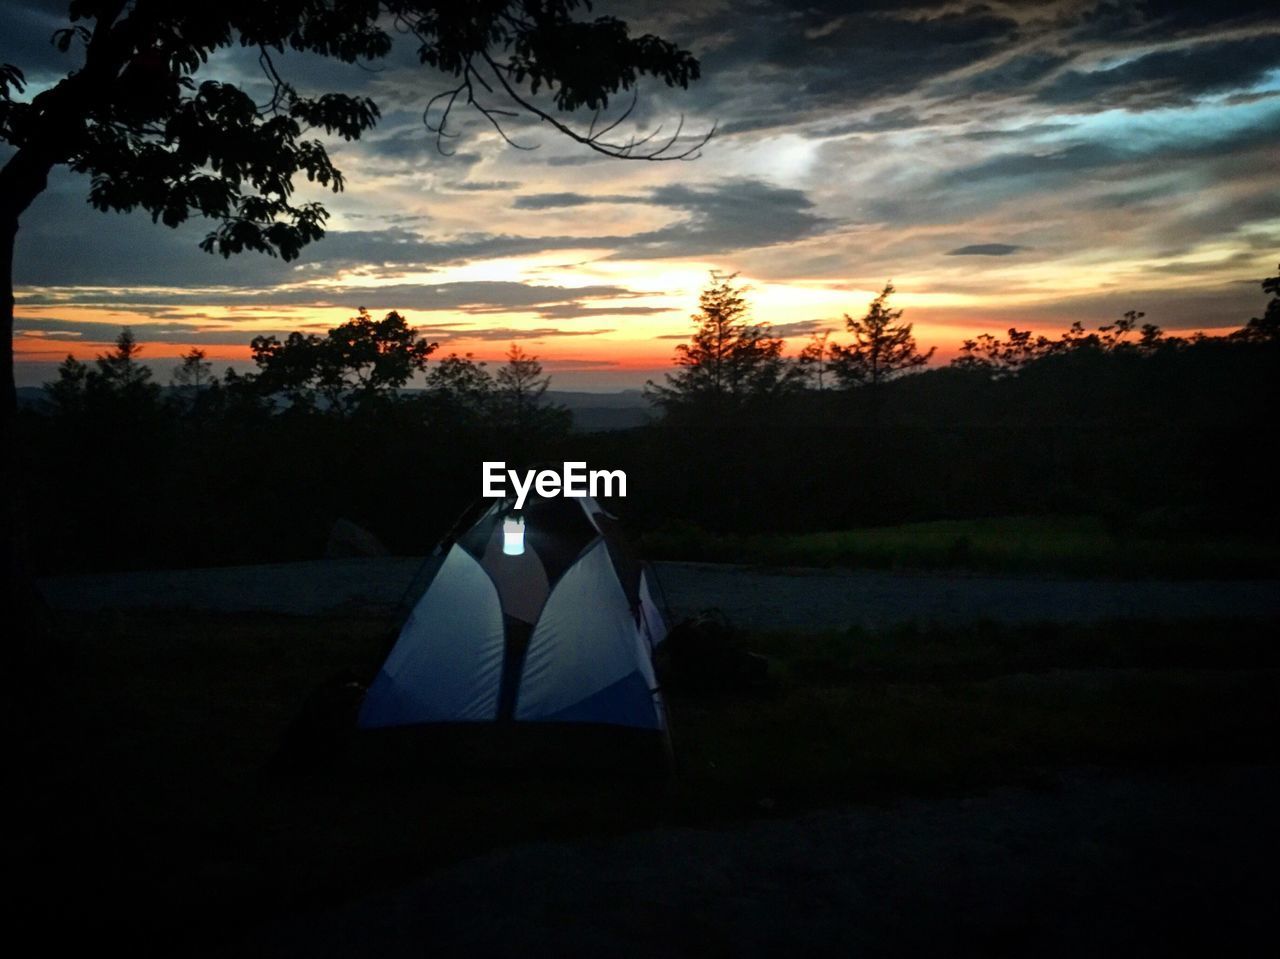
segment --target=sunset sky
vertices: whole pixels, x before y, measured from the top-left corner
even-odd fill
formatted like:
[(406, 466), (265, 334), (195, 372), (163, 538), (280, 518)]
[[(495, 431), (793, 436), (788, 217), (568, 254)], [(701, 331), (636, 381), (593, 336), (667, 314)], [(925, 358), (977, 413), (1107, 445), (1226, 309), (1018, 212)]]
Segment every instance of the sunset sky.
[[(1050, 333), (1077, 319), (1096, 326), (1135, 308), (1170, 331), (1232, 328), (1263, 312), (1260, 282), (1280, 261), (1280, 16), (1271, 2), (851, 3), (832, 0), (668, 3), (599, 1), (595, 9), (688, 46), (702, 61), (704, 78), (686, 93), (642, 82), (635, 118), (641, 130), (683, 118), (688, 131), (719, 130), (697, 161), (670, 163), (621, 162), (600, 157), (537, 124), (512, 121), (507, 131), (530, 152), (506, 146), (482, 118), (459, 108), (452, 117), (454, 156), (442, 156), (422, 122), (422, 107), (448, 80), (414, 63), (411, 43), (371, 71), (292, 56), (279, 64), (304, 89), (368, 93), (381, 104), (384, 119), (364, 141), (330, 148), (349, 183), (343, 195), (319, 194), (332, 214), (328, 236), (290, 264), (249, 253), (225, 261), (196, 248), (209, 226), (198, 221), (171, 231), (142, 215), (101, 214), (86, 205), (86, 180), (60, 169), (22, 222), (17, 251), (19, 385), (42, 383), (68, 352), (91, 358), (128, 324), (146, 345), (144, 356), (167, 379), (166, 360), (199, 343), (222, 365), (247, 363), (247, 341), (260, 332), (324, 331), (365, 306), (376, 314), (396, 308), (447, 351), (497, 359), (513, 340), (541, 357), (557, 389), (636, 388), (666, 367), (711, 268), (741, 272), (757, 319), (771, 321), (796, 352), (806, 333), (858, 313), (890, 277), (920, 341), (946, 358), (965, 337), (1014, 325)], [(0, 2), (0, 60), (23, 68), (35, 95), (77, 63), (48, 44), (66, 3)], [(237, 50), (218, 59), (210, 75), (262, 88), (256, 57)]]

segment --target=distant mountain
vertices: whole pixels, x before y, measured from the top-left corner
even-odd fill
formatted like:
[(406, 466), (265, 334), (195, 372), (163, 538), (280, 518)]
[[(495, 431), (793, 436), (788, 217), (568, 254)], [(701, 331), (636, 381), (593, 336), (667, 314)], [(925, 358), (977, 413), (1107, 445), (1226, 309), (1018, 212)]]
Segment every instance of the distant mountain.
[(593, 392), (548, 390), (545, 396), (549, 402), (561, 404), (572, 409), (584, 408), (639, 409), (648, 409), (649, 405), (645, 399), (642, 391), (635, 389), (613, 392)]
[[(642, 426), (650, 420), (651, 410), (641, 391), (632, 389), (617, 392), (601, 393), (578, 391), (549, 391), (544, 395), (547, 402), (561, 405), (569, 409), (573, 416), (573, 429), (582, 432), (598, 432)], [(19, 407), (40, 410), (49, 410), (49, 403), (43, 388), (26, 386), (17, 388), (17, 400)]]
[(544, 396), (547, 402), (561, 405), (569, 409), (573, 416), (573, 429), (582, 432), (598, 432), (642, 426), (650, 420), (651, 408), (640, 390), (629, 390), (606, 393), (549, 390)]
[(19, 408), (29, 408), (39, 410), (46, 410), (50, 405), (43, 387), (36, 387), (26, 386), (16, 388), (16, 401)]

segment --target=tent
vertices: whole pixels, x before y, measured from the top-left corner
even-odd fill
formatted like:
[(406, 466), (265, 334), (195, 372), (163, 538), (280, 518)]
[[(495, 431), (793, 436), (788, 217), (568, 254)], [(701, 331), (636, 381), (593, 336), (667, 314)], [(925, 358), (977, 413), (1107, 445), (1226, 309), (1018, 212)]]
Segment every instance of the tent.
[(638, 734), (666, 742), (666, 714), (653, 667), (653, 654), (666, 632), (649, 573), (624, 541), (616, 520), (592, 498), (530, 498), (518, 512), (510, 499), (492, 501), (474, 524), (438, 551), (444, 557), (403, 625), (391, 651), (366, 694), (358, 714), (358, 727), (368, 730), (463, 726), (508, 730), (550, 729)]

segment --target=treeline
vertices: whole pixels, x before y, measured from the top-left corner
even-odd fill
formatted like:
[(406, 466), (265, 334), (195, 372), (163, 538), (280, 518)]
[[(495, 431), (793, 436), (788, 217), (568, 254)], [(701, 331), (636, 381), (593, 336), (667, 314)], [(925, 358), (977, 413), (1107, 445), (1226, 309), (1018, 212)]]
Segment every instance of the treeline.
[[(525, 460), (569, 434), (570, 412), (543, 400), (549, 381), (537, 359), (513, 344), (505, 362), (492, 371), (471, 357), (453, 354), (427, 363), (437, 346), (418, 337), (397, 312), (375, 321), (364, 311), (324, 335), (292, 333), (284, 340), (259, 336), (251, 345), (256, 372), (216, 377), (203, 350), (191, 348), (166, 388), (157, 382), (130, 330), (123, 330), (113, 349), (87, 364), (69, 357), (45, 389), (47, 404), (23, 411), (21, 452), (33, 533), (25, 551), (39, 571), (262, 562), (319, 557), (335, 519), (347, 518), (373, 531), (394, 553), (422, 553), (478, 493), (479, 463), (485, 459)], [(425, 390), (403, 392), (413, 373), (425, 373)]]
[(1103, 517), (1116, 533), (1180, 536), (1226, 531), (1274, 538), (1278, 521), (1271, 463), (1280, 365), (1280, 275), (1265, 280), (1266, 312), (1227, 336), (1170, 337), (1136, 311), (1090, 332), (1077, 323), (1056, 339), (1012, 328), (1005, 337), (983, 336), (967, 341), (948, 367), (928, 368), (888, 284), (862, 317), (845, 316), (845, 343), (818, 332), (795, 362), (788, 362), (767, 324), (751, 323), (744, 290), (728, 276), (715, 275), (703, 295), (692, 341), (677, 352), (676, 369), (649, 391), (667, 415), (649, 432), (642, 456), (629, 464), (660, 479), (635, 487), (653, 491), (643, 503), (627, 504), (636, 522), (646, 526), (687, 526), (734, 533), (814, 531), (932, 519), (1028, 514), (1079, 514)]
[[(199, 348), (189, 351), (168, 390), (156, 383), (129, 331), (93, 364), (68, 359), (47, 391), (47, 409), (24, 411), (22, 453), (35, 538), (27, 550), (42, 571), (278, 561), (320, 556), (333, 521), (345, 517), (370, 529), (394, 552), (413, 554), (426, 550), (478, 493), (480, 462), (492, 458), (527, 467), (573, 459), (628, 472), (629, 497), (615, 506), (633, 528), (752, 532), (796, 532), (939, 518), (1045, 513), (1102, 515), (1117, 531), (1172, 536), (1224, 531), (1274, 537), (1278, 526), (1271, 468), (1280, 350), (1280, 277), (1266, 280), (1267, 312), (1226, 337), (1168, 337), (1136, 312), (1093, 332), (1078, 325), (1054, 340), (1021, 330), (967, 341), (949, 367), (929, 368), (887, 286), (862, 317), (845, 317), (845, 343), (820, 333), (792, 360), (767, 325), (751, 322), (746, 292), (729, 276), (715, 275), (702, 296), (690, 341), (678, 348), (673, 371), (648, 394), (663, 415), (649, 427), (601, 434), (572, 434), (568, 412), (543, 401), (549, 377), (517, 346), (493, 372), (470, 356), (443, 357), (395, 312), (377, 321), (365, 312), (327, 333), (253, 340), (254, 373), (217, 376)], [(403, 389), (417, 375), (425, 389)]]

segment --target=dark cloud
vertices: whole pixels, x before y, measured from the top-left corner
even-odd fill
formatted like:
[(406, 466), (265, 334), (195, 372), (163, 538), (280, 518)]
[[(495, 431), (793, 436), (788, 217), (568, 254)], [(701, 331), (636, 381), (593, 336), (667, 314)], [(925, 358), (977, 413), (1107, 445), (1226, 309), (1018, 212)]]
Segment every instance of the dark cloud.
[(1035, 93), (1038, 100), (1049, 104), (1085, 106), (1091, 109), (1154, 107), (1191, 103), (1198, 96), (1247, 88), (1263, 79), (1270, 70), (1280, 67), (1280, 33), (1268, 35), (1203, 43), (1190, 47), (1152, 52), (1111, 68), (1088, 71), (1072, 70), (1063, 73)]
[(522, 186), (519, 182), (507, 180), (491, 180), (487, 181), (464, 181), (449, 183), (447, 189), (466, 192), (508, 191), (512, 191)]
[(1227, 131), (1215, 137), (1209, 129), (1196, 139), (1157, 141), (1148, 145), (1120, 140), (1110, 142), (1090, 140), (1073, 142), (1052, 150), (1036, 149), (998, 154), (969, 166), (953, 168), (937, 177), (935, 183), (939, 188), (953, 190), (991, 185), (1009, 194), (1080, 181), (1082, 175), (1124, 170), (1130, 176), (1145, 168), (1165, 173), (1181, 162), (1218, 162), (1226, 156), (1248, 167), (1252, 154), (1259, 154), (1259, 163), (1265, 164), (1280, 134), (1280, 112), (1276, 112), (1248, 129)]
[[(805, 3), (790, 8), (788, 4), (764, 4), (745, 17), (734, 5), (701, 26), (730, 39), (707, 52), (703, 62), (710, 83), (693, 94), (705, 101), (716, 97), (737, 107), (737, 115), (721, 118), (721, 129), (729, 134), (789, 126), (797, 121), (855, 105), (865, 107), (890, 96), (910, 93), (950, 73), (986, 59), (1018, 35), (1019, 22), (980, 3), (960, 9), (888, 4), (832, 4), (827, 7)], [(759, 84), (771, 81), (774, 96), (757, 89)]]
[(1073, 52), (1053, 50), (1034, 50), (997, 63), (971, 75), (951, 88), (950, 94), (963, 96), (988, 93), (1006, 94), (1031, 87), (1074, 59), (1077, 55)]
[(811, 135), (817, 137), (831, 137), (859, 133), (878, 133), (911, 129), (926, 125), (939, 118), (935, 116), (922, 116), (914, 107), (900, 106), (891, 109), (876, 111), (865, 117), (839, 121), (820, 126), (811, 131)]
[(443, 145), (443, 153), (435, 135), (420, 124), (412, 126), (401, 127), (390, 132), (366, 136), (361, 142), (362, 152), (383, 159), (419, 165), (425, 162), (445, 164), (452, 167), (469, 167), (481, 161), (481, 155), (475, 152), (458, 150), (447, 141)]
[(839, 328), (840, 324), (836, 320), (830, 319), (815, 319), (809, 320), (788, 322), (773, 324), (771, 328), (774, 335), (781, 337), (790, 337), (818, 333), (829, 330), (833, 331)]
[(1047, 123), (1034, 123), (1007, 129), (981, 129), (971, 130), (955, 135), (955, 139), (983, 142), (994, 141), (1029, 140), (1040, 137), (1059, 134), (1076, 129), (1071, 123), (1049, 122)]
[[(374, 287), (300, 288), (182, 291), (77, 290), (64, 293), (30, 293), (18, 295), (19, 307), (90, 306), (156, 316), (172, 311), (174, 316), (185, 316), (174, 309), (185, 303), (202, 306), (247, 307), (273, 306), (300, 309), (339, 306), (354, 311), (363, 305), (371, 309), (425, 312), (452, 311), (470, 315), (517, 312), (559, 319), (613, 315), (640, 315), (663, 311), (658, 307), (625, 305), (613, 306), (585, 305), (589, 301), (624, 299), (650, 295), (614, 285), (591, 285), (579, 287), (541, 286), (509, 281), (471, 281), (445, 284), (385, 284)], [(263, 321), (256, 312), (250, 318), (255, 324)]]
[(568, 329), (556, 327), (523, 328), (507, 327), (469, 328), (443, 324), (437, 325), (428, 324), (417, 328), (421, 334), (432, 339), (474, 339), (490, 341), (511, 341), (515, 340), (594, 336), (615, 331), (611, 328), (585, 329)]
[(778, 187), (760, 180), (743, 179), (725, 181), (704, 188), (673, 184), (652, 189), (645, 194), (645, 202), (678, 210), (686, 214), (683, 222), (661, 229), (622, 238), (614, 257), (635, 259), (723, 254), (735, 251), (770, 247), (816, 236), (839, 226), (836, 221), (817, 212), (815, 205), (802, 190)]
[(1027, 249), (1023, 246), (999, 243), (982, 243), (967, 245), (947, 251), (946, 255), (951, 256), (1006, 256)]
[[(668, 185), (629, 196), (613, 196), (607, 201), (655, 205), (677, 211), (683, 219), (670, 227), (628, 235), (584, 236), (522, 236), (488, 233), (467, 234), (436, 240), (399, 225), (379, 230), (330, 231), (325, 238), (306, 247), (297, 261), (290, 263), (248, 253), (228, 261), (197, 249), (208, 228), (203, 222), (187, 223), (175, 231), (154, 225), (146, 215), (102, 214), (90, 209), (83, 200), (84, 180), (63, 172), (24, 220), (17, 247), (14, 278), (19, 286), (172, 287), (227, 287), (250, 291), (314, 282), (339, 270), (389, 279), (408, 271), (422, 272), (469, 260), (590, 247), (612, 250), (616, 258), (714, 255), (793, 242), (834, 228), (836, 222), (820, 214), (804, 192), (752, 179), (727, 180), (708, 186)], [(307, 302), (317, 295), (313, 289), (302, 292), (275, 289), (270, 295), (255, 294), (258, 302)], [(578, 194), (557, 195), (561, 205)], [(216, 304), (224, 301), (215, 296), (203, 301)]]
[(1199, 34), (1221, 28), (1275, 23), (1275, 6), (1272, 0), (1216, 0), (1212, 3), (1183, 0), (1141, 0), (1137, 2), (1121, 3), (1103, 1), (1084, 5), (1076, 34), (1079, 38), (1112, 42), (1119, 40), (1169, 39)]
[[(283, 326), (276, 329), (245, 328), (232, 325), (214, 328), (197, 324), (118, 323), (19, 316), (15, 318), (15, 333), (49, 340), (51, 347), (61, 344), (70, 346), (79, 341), (99, 343), (114, 341), (124, 326), (129, 326), (146, 342), (159, 344), (168, 343), (183, 345), (247, 345), (256, 335), (285, 337), (294, 330), (311, 329), (322, 332), (329, 327), (325, 324), (304, 324)], [(454, 324), (430, 324), (413, 324), (420, 335), (436, 340), (462, 339), (499, 340), (530, 338), (575, 337), (593, 336), (613, 332), (614, 328), (591, 328), (583, 329), (552, 327), (521, 328), (511, 327), (467, 327)]]
[(40, 317), (25, 317), (20, 315), (15, 317), (15, 334), (36, 336), (72, 345), (77, 341), (96, 342), (111, 342), (120, 334), (122, 327), (129, 326), (145, 341), (166, 343), (202, 345), (247, 345), (252, 338), (259, 335), (287, 336), (296, 327), (288, 326), (265, 330), (257, 329), (249, 330), (232, 326), (217, 328), (197, 324), (119, 323), (59, 319)]
[(59, 52), (50, 40), (55, 30), (68, 25), (66, 0), (46, 0), (39, 2), (26, 1), (0, 3), (0, 63), (10, 63), (20, 68), (29, 82), (50, 82), (83, 64), (83, 46), (77, 42), (65, 53)]
[(513, 203), (513, 208), (535, 210), (573, 207), (599, 203), (638, 202), (638, 197), (622, 195), (592, 195), (570, 192), (531, 194), (517, 197)]

